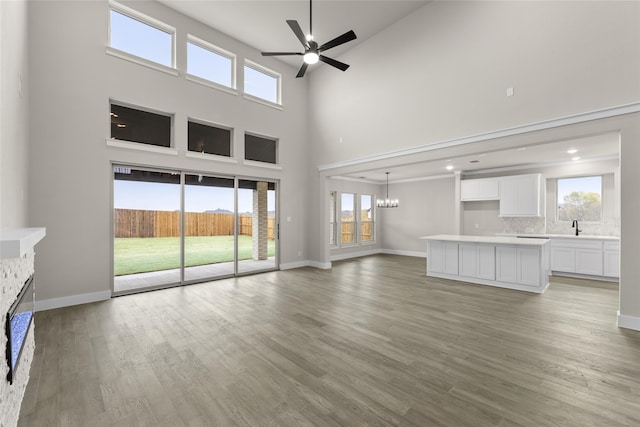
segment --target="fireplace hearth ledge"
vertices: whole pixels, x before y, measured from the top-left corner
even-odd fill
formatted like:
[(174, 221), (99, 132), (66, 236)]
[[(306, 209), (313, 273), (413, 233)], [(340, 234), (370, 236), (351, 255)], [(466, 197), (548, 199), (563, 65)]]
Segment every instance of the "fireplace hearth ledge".
[(43, 227), (32, 227), (30, 228), (24, 228), (0, 230), (0, 259), (8, 259), (19, 258), (21, 257), (30, 250), (41, 240), (46, 236), (46, 229)]

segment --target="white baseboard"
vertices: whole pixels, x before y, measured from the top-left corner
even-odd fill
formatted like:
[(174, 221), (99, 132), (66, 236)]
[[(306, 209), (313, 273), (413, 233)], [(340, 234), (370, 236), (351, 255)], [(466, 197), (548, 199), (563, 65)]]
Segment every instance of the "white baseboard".
[(287, 263), (281, 263), (280, 266), (280, 270), (286, 270), (305, 267), (309, 265), (309, 261), (305, 260), (301, 260), (303, 261), (298, 261)]
[(308, 266), (313, 267), (320, 269), (331, 269), (332, 265), (331, 262), (329, 262), (323, 263), (311, 260), (307, 260)]
[(287, 263), (280, 263), (280, 270), (286, 270), (298, 268), (307, 267), (307, 266), (322, 269), (331, 269), (331, 263), (321, 263), (316, 261), (310, 260), (302, 260), (304, 261), (299, 261)]
[(65, 307), (94, 302), (107, 300), (111, 298), (111, 291), (101, 291), (99, 292), (89, 293), (43, 300), (35, 300), (35, 311), (42, 311)]
[(617, 326), (620, 327), (640, 331), (640, 317), (631, 316), (625, 315), (620, 314), (620, 310), (617, 313)]
[(331, 261), (335, 261), (353, 258), (365, 256), (374, 255), (380, 253), (380, 249), (373, 249), (375, 250), (370, 250), (344, 253), (333, 255), (330, 257)]
[(426, 252), (418, 251), (397, 250), (391, 249), (383, 249), (379, 252), (386, 254), (387, 254), (416, 257), (426, 258)]

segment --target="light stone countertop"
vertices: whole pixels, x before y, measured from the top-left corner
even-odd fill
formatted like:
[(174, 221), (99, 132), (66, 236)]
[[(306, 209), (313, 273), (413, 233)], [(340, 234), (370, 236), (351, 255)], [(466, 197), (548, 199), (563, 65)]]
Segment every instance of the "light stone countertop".
[(535, 246), (542, 246), (550, 242), (547, 238), (521, 238), (514, 236), (479, 236), (457, 235), (435, 235), (431, 236), (420, 237), (420, 239), (456, 242), (461, 243), (478, 243), (495, 244), (512, 245)]
[(523, 237), (546, 238), (560, 238), (573, 239), (592, 240), (615, 241), (619, 241), (621, 237), (613, 236), (591, 235), (585, 235), (581, 234), (577, 236), (570, 234), (540, 234), (524, 233), (520, 234), (506, 233), (500, 233), (495, 236), (506, 237)]

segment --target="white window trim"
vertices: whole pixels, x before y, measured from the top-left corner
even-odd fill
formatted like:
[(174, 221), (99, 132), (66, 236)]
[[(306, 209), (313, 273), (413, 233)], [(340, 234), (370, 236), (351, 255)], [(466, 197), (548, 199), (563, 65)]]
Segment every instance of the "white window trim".
[[(339, 192), (335, 190), (330, 190), (329, 194), (334, 193), (335, 199), (333, 209), (333, 213), (334, 221), (329, 221), (329, 225), (334, 224), (335, 228), (333, 235), (334, 244), (329, 243), (329, 247), (332, 249), (340, 247), (338, 241), (340, 233), (338, 231), (337, 213), (338, 211), (338, 198)], [(331, 215), (331, 212), (328, 214)], [(330, 199), (329, 202), (330, 205)]]
[[(192, 117), (187, 117), (187, 134), (188, 132), (188, 123), (191, 122), (210, 127), (213, 127), (230, 131), (230, 156), (225, 156), (208, 153), (201, 153), (194, 151), (189, 150), (187, 145), (187, 152), (186, 150), (187, 157), (200, 158), (213, 160), (216, 159), (225, 159), (226, 162), (230, 163), (238, 163), (238, 159), (234, 157), (234, 138), (235, 128), (222, 124)], [(229, 159), (234, 159), (230, 162)]]
[[(359, 222), (358, 231), (358, 241), (359, 245), (363, 246), (370, 245), (375, 245), (377, 236), (376, 229), (376, 214), (375, 207), (376, 199), (375, 194), (362, 193), (361, 195), (360, 193), (358, 198), (359, 204), (359, 208), (358, 213), (361, 214), (362, 209), (361, 205), (362, 201), (362, 196), (368, 196), (371, 198), (372, 220), (364, 221), (360, 220), (360, 215), (358, 215), (358, 224)], [(372, 226), (373, 239), (365, 241), (362, 240), (362, 223), (370, 223)]]
[(600, 212), (600, 221), (595, 221), (579, 220), (580, 223), (584, 224), (599, 225), (604, 224), (605, 220), (604, 215), (604, 201), (605, 197), (604, 192), (604, 174), (590, 174), (586, 175), (563, 177), (555, 178), (555, 223), (560, 224), (568, 224), (572, 223), (572, 220), (563, 220), (559, 219), (559, 213), (558, 186), (560, 180), (571, 179), (587, 178), (594, 177), (600, 177), (600, 195), (601, 199)]
[(244, 60), (244, 66), (251, 68), (257, 71), (272, 77), (276, 79), (277, 83), (276, 93), (277, 101), (275, 103), (270, 101), (247, 93), (244, 89), (244, 79), (243, 82), (243, 94), (246, 99), (268, 106), (278, 109), (282, 110), (282, 75), (272, 70), (254, 62), (247, 59)]
[(130, 149), (149, 152), (171, 155), (178, 155), (178, 150), (174, 148), (170, 147), (163, 147), (150, 144), (129, 141), (123, 140), (119, 140), (107, 138), (106, 141), (106, 145), (112, 147)]
[(172, 43), (171, 50), (171, 67), (167, 66), (112, 47), (110, 46), (111, 34), (111, 23), (109, 17), (107, 53), (120, 58), (124, 59), (162, 71), (168, 72), (171, 74), (179, 75), (176, 65), (176, 28), (117, 2), (109, 0), (109, 10), (113, 10), (159, 30), (170, 34)]
[(205, 160), (212, 161), (227, 163), (238, 164), (238, 159), (236, 158), (223, 156), (212, 154), (206, 153), (202, 153), (191, 151), (186, 151), (185, 157)]
[[(188, 51), (188, 44), (190, 43), (195, 45), (210, 52), (226, 58), (231, 61), (231, 86), (227, 86), (201, 77), (190, 74), (185, 71), (185, 76), (188, 80), (218, 89), (222, 90), (229, 93), (237, 94), (237, 58), (235, 54), (222, 48), (190, 34), (187, 34), (187, 42), (185, 47)], [(187, 55), (187, 71), (188, 69), (188, 57)]]
[(283, 166), (279, 164), (275, 164), (264, 162), (249, 160), (244, 159), (246, 160), (243, 161), (243, 165), (249, 166), (260, 167), (270, 169), (279, 170), (283, 170)]
[(142, 151), (146, 151), (174, 155), (178, 155), (178, 150), (174, 146), (174, 126), (175, 114), (168, 113), (157, 109), (144, 107), (134, 104), (110, 98), (109, 101), (109, 112), (112, 104), (124, 107), (159, 115), (165, 116), (171, 118), (170, 139), (170, 147), (166, 147), (150, 144), (132, 141), (114, 139), (112, 138), (106, 138), (107, 145), (115, 147), (136, 149)]

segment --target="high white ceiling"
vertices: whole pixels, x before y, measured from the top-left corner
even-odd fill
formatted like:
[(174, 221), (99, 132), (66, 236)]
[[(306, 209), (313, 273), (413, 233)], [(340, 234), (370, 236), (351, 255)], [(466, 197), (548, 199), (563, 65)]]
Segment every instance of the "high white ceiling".
[[(268, 0), (237, 0), (233, 1), (211, 0), (157, 0), (178, 11), (262, 51), (303, 51), (302, 46), (287, 24), (285, 20), (297, 20), (305, 33), (309, 32), (309, 0), (299, 0), (274, 1)], [(327, 56), (336, 58), (346, 51), (416, 10), (429, 2), (421, 0), (314, 0), (313, 5), (313, 34), (316, 41), (322, 44), (350, 30), (356, 33), (358, 39), (324, 52)], [(301, 57), (277, 57), (293, 66), (300, 67)], [(311, 66), (308, 71), (313, 71)]]
[[(390, 182), (419, 179), (449, 174), (459, 171), (464, 174), (497, 169), (558, 164), (571, 161), (572, 157), (579, 156), (581, 161), (617, 158), (619, 154), (619, 135), (612, 132), (567, 140), (548, 142), (542, 141), (523, 148), (504, 149), (454, 157), (439, 157), (433, 160), (413, 162), (409, 160), (401, 166), (385, 167), (358, 167), (356, 172), (350, 173), (342, 171), (337, 177), (383, 183), (386, 178), (385, 172), (390, 171)], [(297, 20), (306, 34), (309, 30), (309, 0), (287, 0), (281, 1), (259, 0), (156, 0), (261, 51), (303, 51), (302, 47), (285, 21), (289, 19)], [(428, 3), (422, 0), (313, 0), (313, 33), (315, 40), (322, 44), (352, 29), (357, 35), (358, 39), (326, 52), (327, 56), (338, 58), (345, 52)], [(300, 56), (286, 57), (277, 57), (298, 69), (301, 63)], [(577, 154), (567, 154), (570, 147), (578, 150)], [(452, 170), (445, 169), (449, 165), (453, 166)], [(312, 72), (313, 67), (309, 67), (308, 73)]]

